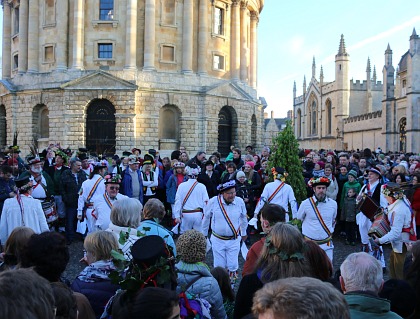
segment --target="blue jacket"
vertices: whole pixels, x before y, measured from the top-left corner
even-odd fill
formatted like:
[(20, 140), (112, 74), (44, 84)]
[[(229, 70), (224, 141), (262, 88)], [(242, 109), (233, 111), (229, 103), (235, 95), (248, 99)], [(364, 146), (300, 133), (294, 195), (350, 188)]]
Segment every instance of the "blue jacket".
[(115, 293), (120, 287), (117, 285), (112, 284), (110, 280), (104, 280), (93, 282), (86, 282), (76, 278), (71, 285), (71, 289), (75, 292), (81, 293), (86, 296), (90, 303), (95, 314), (96, 318), (100, 318), (108, 301)]
[[(166, 184), (166, 201), (171, 204), (174, 204), (175, 202), (175, 198), (177, 190), (177, 178), (173, 173), (169, 178)], [(185, 182), (188, 178), (189, 177), (185, 176), (184, 177), (183, 181)]]
[[(127, 165), (127, 167), (123, 173), (122, 186), (122, 188), (121, 193), (131, 198), (133, 198), (132, 184), (132, 179), (129, 171), (129, 167)], [(138, 180), (139, 178), (140, 187), (139, 198), (137, 198), (143, 205), (143, 186), (141, 174), (140, 170), (137, 170)]]
[(168, 246), (172, 247), (173, 253), (176, 258), (176, 246), (173, 239), (173, 233), (162, 226), (153, 220), (148, 219), (141, 222), (137, 229), (138, 230), (146, 234), (146, 236), (151, 235), (156, 235), (161, 237), (165, 242)]
[(211, 305), (210, 312), (212, 319), (226, 319), (226, 313), (223, 304), (223, 298), (217, 281), (211, 274), (207, 265), (203, 263), (188, 264), (181, 261), (176, 264), (176, 268), (178, 273), (177, 280), (178, 284), (177, 291), (179, 294), (186, 285), (198, 276), (202, 277), (190, 286), (190, 288), (186, 291), (195, 297), (204, 299)]

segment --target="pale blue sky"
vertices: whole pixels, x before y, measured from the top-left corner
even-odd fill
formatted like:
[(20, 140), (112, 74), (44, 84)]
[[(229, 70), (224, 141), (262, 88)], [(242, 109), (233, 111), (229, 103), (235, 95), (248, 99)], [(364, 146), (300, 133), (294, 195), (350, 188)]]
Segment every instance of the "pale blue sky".
[(293, 109), (293, 81), (296, 81), (297, 95), (302, 95), (302, 87), (304, 74), (308, 84), (312, 73), (312, 59), (315, 55), (316, 65), (316, 76), (318, 80), (321, 64), (324, 71), (324, 81), (330, 82), (334, 80), (334, 59), (338, 49), (341, 34), (344, 34), (347, 51), (350, 55), (350, 78), (362, 80), (366, 79), (367, 58), (370, 57), (372, 70), (376, 64), (377, 80), (382, 81), (382, 70), (384, 63), (384, 52), (389, 42), (393, 53), (393, 64), (395, 69), (401, 57), (409, 48), (409, 38), (414, 27), (420, 36), (420, 0), (364, 0), (342, 1), (321, 0), (315, 1), (305, 0), (293, 1), (265, 0), (265, 5), (261, 13), (258, 28), (258, 94), (266, 99), (268, 106), (266, 110), (269, 114), (274, 109), (274, 117), (285, 117), (288, 110)]

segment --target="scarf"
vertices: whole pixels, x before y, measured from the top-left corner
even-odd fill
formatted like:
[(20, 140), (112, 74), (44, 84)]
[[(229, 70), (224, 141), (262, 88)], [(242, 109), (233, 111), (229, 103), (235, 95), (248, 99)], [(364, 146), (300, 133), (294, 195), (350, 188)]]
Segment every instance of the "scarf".
[(108, 276), (109, 275), (111, 271), (115, 270), (116, 268), (112, 261), (110, 260), (101, 260), (93, 263), (88, 266), (79, 274), (77, 278), (84, 282), (96, 282), (101, 281), (110, 280)]

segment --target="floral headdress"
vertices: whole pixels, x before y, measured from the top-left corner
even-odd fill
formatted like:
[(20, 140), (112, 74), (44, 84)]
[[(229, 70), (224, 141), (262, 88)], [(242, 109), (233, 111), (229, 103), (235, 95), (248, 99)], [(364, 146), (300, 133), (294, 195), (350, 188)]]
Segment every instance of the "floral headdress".
[(283, 168), (279, 167), (274, 167), (270, 169), (272, 170), (271, 171), (274, 179), (278, 179), (283, 182), (285, 181), (288, 175), (288, 174)]
[(121, 176), (122, 175), (116, 174), (112, 175), (107, 175), (103, 178), (105, 179), (105, 184), (121, 184), (122, 179)]
[(308, 186), (312, 188), (318, 185), (324, 185), (328, 187), (329, 186), (331, 182), (329, 178), (325, 177), (320, 177), (316, 178), (311, 178), (308, 182)]
[(381, 191), (385, 196), (392, 197), (397, 200), (400, 199), (404, 198), (404, 194), (403, 191), (397, 183), (389, 183), (382, 185), (381, 190)]

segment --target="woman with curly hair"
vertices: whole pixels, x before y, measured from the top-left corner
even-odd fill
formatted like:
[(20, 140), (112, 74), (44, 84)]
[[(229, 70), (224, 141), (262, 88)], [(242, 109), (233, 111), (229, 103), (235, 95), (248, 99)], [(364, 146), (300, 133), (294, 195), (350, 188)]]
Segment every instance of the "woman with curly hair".
[(304, 256), (304, 238), (298, 229), (293, 225), (281, 223), (277, 223), (272, 228), (270, 234), (266, 238), (264, 246), (253, 273), (243, 277), (238, 290), (235, 303), (234, 318), (239, 319), (251, 313), (252, 301), (255, 292), (261, 288), (267, 283), (279, 279), (291, 277), (302, 277), (311, 275), (309, 265)]

